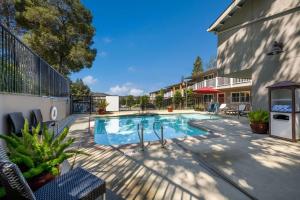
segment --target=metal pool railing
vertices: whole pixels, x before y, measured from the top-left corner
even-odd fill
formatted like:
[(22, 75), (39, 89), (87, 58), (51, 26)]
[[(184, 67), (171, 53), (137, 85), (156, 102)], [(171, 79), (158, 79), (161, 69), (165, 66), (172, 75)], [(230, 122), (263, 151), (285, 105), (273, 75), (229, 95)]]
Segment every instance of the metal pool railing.
[[(153, 131), (159, 140), (161, 144), (161, 146), (163, 149), (166, 143), (166, 140), (164, 138), (164, 131), (163, 126), (160, 121), (155, 121), (153, 124)], [(155, 124), (156, 126), (156, 124), (160, 124), (160, 133), (161, 131), (160, 137), (156, 130)]]
[(140, 126), (140, 122), (137, 126), (137, 131), (139, 138), (142, 152), (143, 150), (144, 152), (144, 128), (142, 124)]

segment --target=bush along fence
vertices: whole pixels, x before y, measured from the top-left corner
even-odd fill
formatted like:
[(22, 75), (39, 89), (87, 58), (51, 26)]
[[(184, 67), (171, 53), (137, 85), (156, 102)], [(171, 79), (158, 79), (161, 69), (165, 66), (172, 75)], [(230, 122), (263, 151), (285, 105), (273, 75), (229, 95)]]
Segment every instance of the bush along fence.
[(0, 92), (25, 94), (41, 96), (47, 96), (62, 97), (69, 96), (69, 80), (59, 73), (52, 67), (36, 54), (13, 34), (6, 28), (0, 23)]

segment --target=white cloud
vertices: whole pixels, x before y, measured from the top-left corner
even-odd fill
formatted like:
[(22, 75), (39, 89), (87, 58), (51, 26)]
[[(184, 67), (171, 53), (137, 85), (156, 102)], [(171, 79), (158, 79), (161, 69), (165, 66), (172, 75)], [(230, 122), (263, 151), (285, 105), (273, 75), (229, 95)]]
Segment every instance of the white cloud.
[(112, 41), (112, 39), (108, 37), (104, 37), (103, 39), (102, 37), (102, 41), (107, 44), (111, 43)]
[(89, 75), (87, 76), (82, 79), (85, 84), (90, 86), (91, 85), (96, 84), (98, 81), (99, 80), (90, 75)]
[(98, 54), (100, 57), (106, 57), (107, 56), (107, 52), (103, 51), (99, 51)]
[(131, 67), (128, 67), (128, 71), (131, 72), (135, 72), (136, 70), (137, 69), (133, 66), (129, 66)]
[(145, 94), (145, 92), (143, 90), (136, 87), (132, 84), (130, 83), (126, 83), (122, 85), (117, 85), (110, 88), (109, 93), (114, 95), (118, 95), (122, 96), (127, 95), (139, 96)]

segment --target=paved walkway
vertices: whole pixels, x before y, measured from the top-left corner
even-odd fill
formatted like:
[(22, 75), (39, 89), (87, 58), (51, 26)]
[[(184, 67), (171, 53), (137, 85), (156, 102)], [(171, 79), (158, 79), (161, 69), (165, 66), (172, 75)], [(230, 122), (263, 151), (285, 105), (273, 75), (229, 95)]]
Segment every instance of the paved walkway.
[[(233, 199), (250, 199), (231, 184), (202, 165), (199, 161), (203, 160), (223, 174), (236, 184), (258, 199), (297, 199), (300, 193), (298, 189), (300, 181), (300, 145), (275, 139), (262, 135), (253, 135), (246, 124), (231, 119), (196, 121), (192, 121), (193, 125), (207, 128), (215, 132), (215, 136), (208, 139), (189, 138), (169, 141), (166, 149), (161, 149), (159, 145), (151, 144), (145, 152), (141, 152), (137, 146), (131, 146), (127, 148), (117, 149), (109, 147), (104, 148), (94, 144), (92, 135), (88, 134), (88, 118), (80, 116), (70, 129), (72, 137), (76, 137), (81, 149), (91, 154), (87, 156), (78, 156), (75, 164), (83, 167), (106, 181), (108, 188), (125, 199)], [(245, 122), (244, 117), (241, 121)]]

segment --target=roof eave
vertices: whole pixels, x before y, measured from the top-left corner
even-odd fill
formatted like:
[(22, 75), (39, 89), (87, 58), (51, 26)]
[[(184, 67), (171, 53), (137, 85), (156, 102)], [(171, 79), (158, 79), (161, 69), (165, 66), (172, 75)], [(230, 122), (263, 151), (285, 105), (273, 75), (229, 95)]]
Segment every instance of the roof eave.
[(232, 17), (235, 12), (243, 5), (246, 0), (236, 0), (232, 2), (228, 7), (217, 19), (207, 30), (209, 32), (217, 32), (217, 28), (224, 25), (226, 20)]

